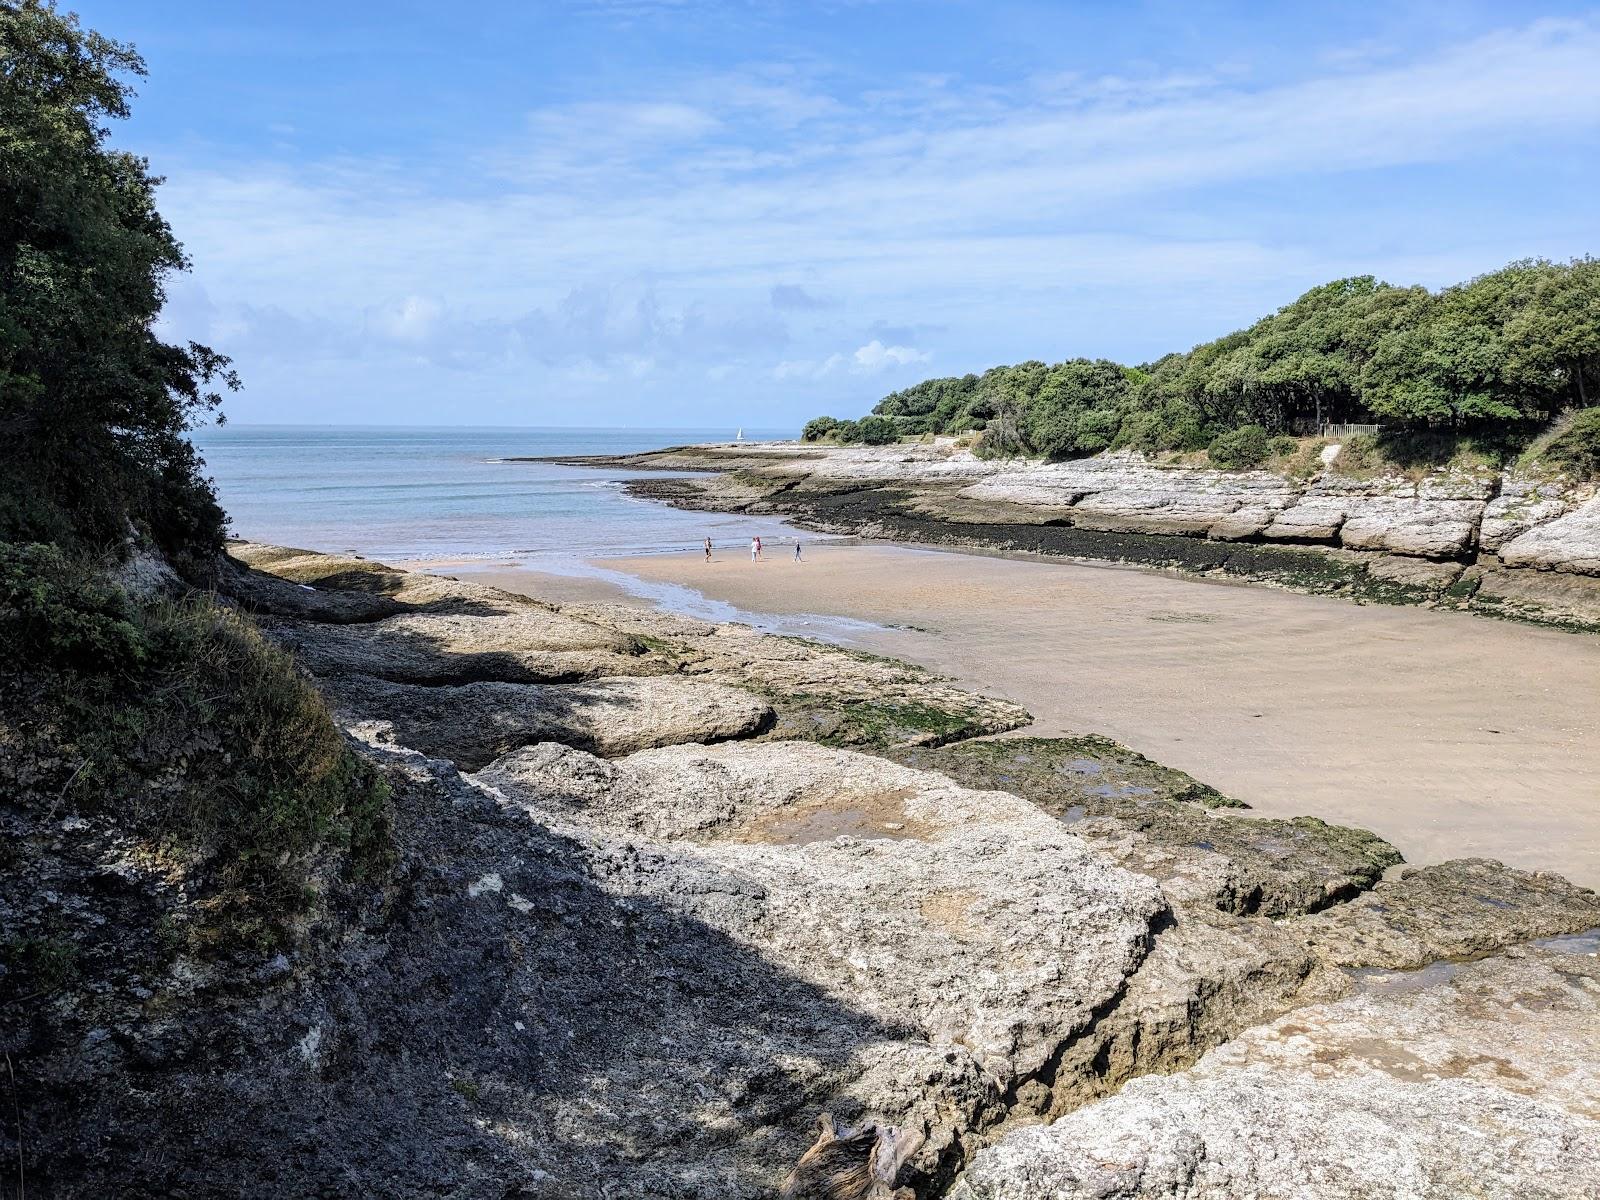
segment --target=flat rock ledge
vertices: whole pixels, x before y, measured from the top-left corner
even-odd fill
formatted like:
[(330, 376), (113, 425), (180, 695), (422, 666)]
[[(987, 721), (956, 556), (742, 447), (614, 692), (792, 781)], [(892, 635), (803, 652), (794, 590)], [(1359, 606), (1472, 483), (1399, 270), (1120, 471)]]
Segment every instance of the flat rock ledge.
[(1020, 1130), (978, 1154), (951, 1194), (959, 1200), (1231, 1200), (1247, 1197), (1295, 1197), (1299, 1200), (1402, 1196), (1428, 1200), (1486, 1197), (1520, 1200), (1575, 1200), (1600, 1194), (1600, 1076), (1593, 1047), (1600, 1043), (1600, 963), (1592, 952), (1564, 953), (1535, 949), (1433, 973), (1433, 978), (1385, 976), (1346, 1000), (1302, 1008), (1211, 1051), (1187, 1073), (1135, 1079), (1114, 1097), (1080, 1109), (1047, 1126)]
[[(735, 940), (885, 1032), (851, 1051), (826, 1036), (806, 1052), (816, 1063), (810, 1105), (846, 1114), (871, 1113), (927, 1132), (916, 1166), (932, 1177), (1015, 1088), (1038, 1075), (1116, 998), (1147, 953), (1165, 902), (1155, 881), (1113, 866), (1052, 819), (1013, 795), (969, 791), (940, 776), (865, 756), (805, 743), (659, 748), (610, 762), (553, 744), (521, 749), (471, 778), (577, 847), (606, 891), (670, 908)], [(733, 1178), (778, 1166), (759, 1145), (744, 1167), (721, 1154)]]
[(339, 676), (324, 686), (342, 721), (364, 735), (417, 749), (431, 757), (451, 759), (465, 770), (474, 770), (519, 747), (542, 742), (562, 743), (611, 757), (646, 748), (685, 743), (710, 743), (754, 736), (771, 725), (775, 715), (770, 705), (748, 692), (719, 683), (664, 677), (608, 679), (561, 685), (482, 682), (456, 686), (425, 687), (357, 676)]

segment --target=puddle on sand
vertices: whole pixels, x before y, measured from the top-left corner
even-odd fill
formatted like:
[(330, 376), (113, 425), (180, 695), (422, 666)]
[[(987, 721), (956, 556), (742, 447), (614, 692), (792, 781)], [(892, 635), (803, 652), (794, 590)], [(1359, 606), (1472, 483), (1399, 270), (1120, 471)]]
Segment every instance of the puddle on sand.
[(867, 840), (922, 840), (935, 831), (935, 827), (907, 815), (904, 802), (914, 793), (909, 789), (901, 788), (875, 793), (840, 796), (822, 803), (803, 803), (762, 814), (736, 832), (736, 840), (749, 843), (801, 845), (832, 840), (844, 836)]
[(1071, 824), (1083, 820), (1087, 814), (1085, 806), (1075, 805), (1066, 809), (1058, 818), (1063, 824)]

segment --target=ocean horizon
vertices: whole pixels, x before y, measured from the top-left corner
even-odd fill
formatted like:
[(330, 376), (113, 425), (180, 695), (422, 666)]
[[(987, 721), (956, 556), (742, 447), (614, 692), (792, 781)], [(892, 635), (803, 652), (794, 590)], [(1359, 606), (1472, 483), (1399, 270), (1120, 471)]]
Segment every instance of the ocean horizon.
[[(624, 482), (661, 473), (508, 461), (516, 457), (627, 454), (679, 444), (732, 440), (739, 430), (720, 427), (644, 429), (595, 427), (278, 425), (230, 423), (196, 430), (191, 436), (213, 478), (234, 537), (392, 561), (595, 557), (694, 549), (709, 535), (717, 543), (743, 542), (755, 535), (780, 544), (797, 536), (797, 530), (776, 519), (685, 511), (625, 494)], [(797, 438), (799, 429), (744, 429), (747, 441)]]

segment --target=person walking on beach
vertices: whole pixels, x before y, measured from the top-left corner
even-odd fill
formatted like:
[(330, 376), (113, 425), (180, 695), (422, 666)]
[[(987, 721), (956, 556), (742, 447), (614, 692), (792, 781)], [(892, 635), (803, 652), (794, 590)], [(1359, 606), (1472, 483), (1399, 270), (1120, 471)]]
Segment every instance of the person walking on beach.
[(763, 551), (762, 542), (759, 536), (754, 538), (755, 555), (758, 560), (762, 559)]
[(798, 539), (795, 544), (794, 557), (795, 561), (798, 562), (802, 561), (802, 544)]
[(750, 550), (752, 562), (756, 562), (759, 556), (760, 549), (759, 538), (752, 537)]
[(704, 543), (704, 560), (709, 563), (712, 559), (712, 542), (711, 537), (707, 536)]

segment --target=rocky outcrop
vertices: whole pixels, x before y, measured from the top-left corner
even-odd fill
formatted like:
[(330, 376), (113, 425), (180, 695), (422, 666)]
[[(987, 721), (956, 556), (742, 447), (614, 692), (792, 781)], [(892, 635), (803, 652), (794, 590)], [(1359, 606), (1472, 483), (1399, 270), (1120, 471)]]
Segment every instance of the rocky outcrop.
[[(1533, 1060), (1539, 1043), (1580, 1063), (1564, 1096), (1588, 1086), (1595, 1040), (1578, 1041), (1592, 980), (1574, 1009), (1551, 976), (1480, 985), (1466, 967), (1431, 968), (1418, 979), (1487, 999), (1456, 1038), (1448, 996), (1405, 1014), (1363, 1007), (1396, 964), (1505, 952), (1521, 939), (1592, 925), (1600, 901), (1560, 880), (1469, 861), (1383, 878), (1394, 851), (1374, 835), (1308, 820), (1255, 822), (1213, 789), (1101, 739), (958, 741), (1016, 726), (1027, 714), (904, 664), (807, 642), (610, 606), (557, 607), (355, 560), (241, 545), (241, 556), (320, 591), (365, 592), (400, 608), (325, 597), (302, 609), (257, 579), (235, 601), (275, 612), (266, 627), (320, 678), (348, 729), (393, 788), (393, 866), (380, 877), (318, 877), (327, 897), (288, 947), (185, 941), (195, 892), (158, 846), (119, 835), (112, 817), (0, 809), (0, 915), (26, 938), (28, 992), (0, 995), (0, 1034), (16, 1068), (14, 1120), (0, 1123), (0, 1154), (22, 1146), (38, 1194), (743, 1198), (768, 1197), (816, 1138), (817, 1118), (895, 1131), (896, 1185), (929, 1200), (957, 1185), (971, 1195), (1069, 1195), (1090, 1168), (1102, 1195), (1162, 1195), (1169, 1160), (1202, 1185), (1175, 1196), (1282, 1191), (1278, 1172), (1322, 1163), (1366, 1130), (1365, 1088), (1411, 1141), (1459, 1150), (1470, 1133), (1482, 1175), (1529, 1195), (1583, 1195), (1547, 1188), (1549, 1164), (1585, 1182), (1578, 1117), (1516, 1091), (1454, 1095), (1427, 1071), (1487, 1078), (1485, 1023), (1527, 1009), (1528, 1035), (1500, 1055), (1539, 1088), (1554, 1069)], [(1403, 1147), (1373, 1153), (1371, 1169), (1445, 1188), (1458, 1178), (1438, 1155)], [(533, 654), (628, 660), (630, 674), (565, 683), (533, 678)], [(1409, 1110), (1382, 1077), (1408, 1052), (1425, 1065)], [(1332, 1179), (1328, 1195), (1375, 1194), (1359, 1171)], [(1276, 1159), (1245, 1136), (1245, 1117), (1280, 1141)], [(1286, 1021), (1321, 1037), (1307, 1051)], [(1225, 1070), (1227, 1052), (1260, 1055)]]
[(1600, 927), (1600, 896), (1548, 872), (1522, 872), (1489, 859), (1464, 859), (1404, 870), (1397, 879), (1387, 881), (1337, 909), (1296, 922), (1297, 929), (1326, 961), (1345, 967), (1409, 971), (1441, 959), (1460, 960), (1492, 954), (1511, 944), (1570, 932), (1575, 926)]
[[(1509, 473), (1434, 470), (1419, 479), (1397, 473), (1350, 476), (1329, 465), (1303, 480), (1260, 471), (1233, 472), (1150, 461), (1128, 452), (1057, 463), (981, 459), (948, 445), (828, 448), (772, 442), (758, 450), (707, 445), (591, 463), (722, 472), (709, 477), (634, 481), (635, 492), (687, 507), (780, 514), (814, 528), (938, 544), (972, 545), (1226, 573), (1363, 599), (1445, 605), (1587, 628), (1600, 628), (1600, 499), (1595, 485), (1534, 480)], [(1549, 579), (1554, 573), (1596, 582), (1593, 590)]]
[(1157, 878), (1174, 903), (1194, 904), (1238, 915), (1284, 916), (1312, 912), (1351, 898), (1372, 887), (1387, 869), (1403, 861), (1393, 846), (1367, 831), (1331, 825), (1312, 817), (1281, 820), (1232, 815), (1245, 807), (1178, 771), (1163, 767), (1103, 737), (1064, 739), (1018, 738), (958, 743), (934, 749), (909, 749), (896, 752), (900, 760), (941, 771), (970, 786), (1012, 790), (1071, 826), (1074, 832), (1122, 865)]
[(480, 682), (460, 686), (424, 687), (359, 676), (342, 676), (328, 682), (327, 691), (341, 719), (367, 736), (417, 749), (432, 757), (448, 758), (471, 771), (520, 747), (539, 742), (557, 742), (612, 756), (656, 746), (716, 742), (752, 736), (768, 727), (775, 717), (771, 706), (750, 693), (716, 683), (668, 678), (626, 678), (562, 685)]
[[(341, 697), (427, 697), (400, 689), (367, 688), (368, 678), (429, 688), (477, 684), (550, 684), (669, 675), (728, 684), (758, 696), (773, 708), (772, 734), (840, 745), (876, 747), (934, 743), (1012, 729), (1027, 722), (1029, 714), (1013, 703), (964, 691), (950, 681), (907, 663), (799, 638), (768, 637), (742, 625), (713, 625), (668, 614), (613, 605), (554, 605), (439, 576), (411, 575), (371, 561), (239, 542), (229, 546), (234, 559), (292, 571), (293, 581), (314, 580), (329, 616), (262, 617), (260, 626)], [(403, 606), (403, 611), (350, 623), (333, 595), (369, 594)], [(494, 721), (492, 696), (511, 706), (516, 696), (556, 698), (580, 693), (479, 689), (461, 695), (481, 698), (480, 713)], [(245, 605), (269, 587), (255, 580), (234, 600)]]
[(1434, 980), (1394, 979), (1343, 1001), (1304, 1007), (1210, 1052), (1189, 1072), (1135, 1079), (1116, 1096), (1073, 1112), (1050, 1126), (1020, 1130), (978, 1155), (951, 1194), (964, 1200), (1046, 1200), (1284, 1196), (1336, 1200), (1359, 1196), (1573, 1198), (1600, 1193), (1600, 1074), (1592, 1048), (1600, 1038), (1600, 967), (1593, 955), (1534, 950), (1462, 967)]
[(641, 646), (635, 641), (585, 621), (539, 607), (506, 605), (499, 611), (477, 615), (405, 613), (361, 624), (334, 624), (264, 620), (261, 627), (319, 676), (361, 675), (399, 682), (435, 685), (490, 680), (527, 683), (554, 682), (647, 672), (653, 668), (639, 660)]
[(1569, 512), (1540, 523), (1530, 523), (1530, 527), (1507, 540), (1498, 548), (1499, 559), (1509, 566), (1600, 577), (1600, 499), (1593, 499)]
[[(1010, 795), (967, 791), (938, 775), (800, 742), (753, 747), (668, 748), (610, 763), (545, 745), (509, 756), (474, 778), (576, 845), (627, 895), (684, 912), (791, 972), (885, 1031), (875, 1045), (856, 1053), (830, 1052), (825, 1040), (810, 1053), (828, 1060), (814, 1095), (829, 1112), (874, 1113), (927, 1132), (915, 1164), (930, 1174), (1000, 1107), (1005, 1094), (1041, 1072), (1066, 1040), (1084, 1031), (1115, 997), (1148, 951), (1154, 922), (1167, 906), (1153, 880), (1118, 869), (1036, 808)], [(724, 1078), (718, 1089), (747, 1086)], [(733, 1128), (747, 1117), (728, 1111)]]

